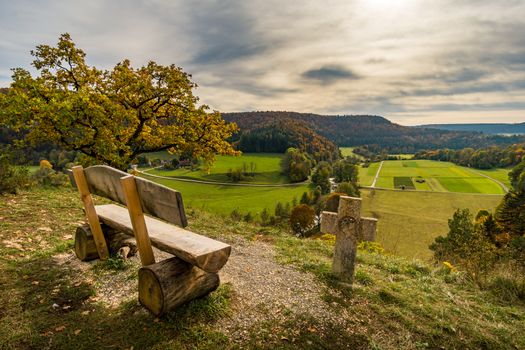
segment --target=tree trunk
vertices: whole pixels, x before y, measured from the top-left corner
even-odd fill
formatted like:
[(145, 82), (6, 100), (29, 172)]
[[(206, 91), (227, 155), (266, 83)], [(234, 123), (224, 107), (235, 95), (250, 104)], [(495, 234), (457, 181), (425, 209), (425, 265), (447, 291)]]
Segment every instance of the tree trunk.
[[(117, 254), (121, 256), (125, 259), (136, 254), (137, 248), (135, 240), (122, 232), (119, 232), (105, 225), (101, 225), (109, 250), (110, 254)], [(75, 237), (75, 252), (78, 258), (82, 261), (88, 261), (100, 258), (99, 257), (91, 230), (88, 225), (77, 226)]]
[(142, 267), (139, 271), (139, 299), (140, 303), (155, 315), (160, 316), (173, 309), (193, 299), (204, 296), (216, 289), (220, 283), (218, 274), (206, 272), (176, 257), (174, 257), (155, 264)]

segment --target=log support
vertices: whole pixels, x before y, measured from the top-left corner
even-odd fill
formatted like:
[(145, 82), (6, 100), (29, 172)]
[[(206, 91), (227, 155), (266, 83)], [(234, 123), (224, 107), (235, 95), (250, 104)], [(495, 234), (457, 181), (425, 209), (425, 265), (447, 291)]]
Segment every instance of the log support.
[[(117, 231), (105, 225), (101, 225), (101, 226), (110, 254), (116, 254), (125, 259), (136, 254), (137, 250), (136, 240), (123, 233)], [(93, 235), (88, 225), (82, 225), (77, 228), (75, 235), (75, 252), (77, 257), (82, 261), (89, 261), (99, 258), (97, 249)]]
[(160, 316), (173, 309), (191, 300), (207, 295), (218, 287), (220, 282), (218, 274), (214, 273), (206, 272), (176, 257), (174, 257), (157, 263), (142, 267), (139, 271), (139, 299), (140, 303), (156, 316)]

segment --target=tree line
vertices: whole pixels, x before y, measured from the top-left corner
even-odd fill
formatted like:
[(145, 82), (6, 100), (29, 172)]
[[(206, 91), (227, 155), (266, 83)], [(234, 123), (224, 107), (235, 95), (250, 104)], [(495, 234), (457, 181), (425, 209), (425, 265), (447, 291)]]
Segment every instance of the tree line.
[(478, 149), (470, 148), (466, 148), (459, 150), (444, 149), (425, 151), (419, 152), (415, 154), (414, 158), (419, 159), (425, 159), (451, 162), (459, 165), (481, 169), (489, 169), (499, 167), (509, 167), (519, 164), (525, 157), (525, 143), (520, 144), (515, 144), (504, 148), (495, 146)]

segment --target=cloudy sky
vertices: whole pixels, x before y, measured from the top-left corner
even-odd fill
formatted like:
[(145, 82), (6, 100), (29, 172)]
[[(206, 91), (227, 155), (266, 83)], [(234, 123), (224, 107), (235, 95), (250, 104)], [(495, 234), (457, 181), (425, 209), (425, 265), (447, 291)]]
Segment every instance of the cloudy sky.
[(176, 1), (164, 0), (16, 1), (0, 0), (0, 86), (9, 86), (11, 67), (29, 68), (31, 61), (29, 51), (39, 44), (55, 44), (60, 33), (69, 32), (77, 45), (85, 50), (89, 64), (108, 69), (124, 58), (129, 58), (134, 65), (142, 65), (151, 60), (164, 64), (175, 63), (191, 74), (200, 87), (196, 92), (203, 102), (220, 111), (282, 110), (331, 114), (377, 114), (402, 124), (481, 122), (525, 122), (525, 1), (469, 0), (336, 0), (312, 1), (258, 0)]

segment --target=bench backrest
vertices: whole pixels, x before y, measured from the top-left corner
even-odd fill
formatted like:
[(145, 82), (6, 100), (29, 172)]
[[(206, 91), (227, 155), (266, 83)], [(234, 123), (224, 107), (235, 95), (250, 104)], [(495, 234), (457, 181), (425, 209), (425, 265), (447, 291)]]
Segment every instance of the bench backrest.
[[(177, 191), (143, 178), (137, 177), (135, 179), (142, 209), (146, 213), (176, 225), (183, 227), (187, 227), (187, 220), (183, 204), (181, 193)], [(84, 169), (84, 173), (91, 193), (104, 197), (126, 206), (126, 202), (120, 179), (128, 174), (124, 172), (105, 165), (96, 165)], [(71, 176), (73, 184), (74, 179)]]

